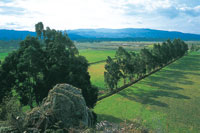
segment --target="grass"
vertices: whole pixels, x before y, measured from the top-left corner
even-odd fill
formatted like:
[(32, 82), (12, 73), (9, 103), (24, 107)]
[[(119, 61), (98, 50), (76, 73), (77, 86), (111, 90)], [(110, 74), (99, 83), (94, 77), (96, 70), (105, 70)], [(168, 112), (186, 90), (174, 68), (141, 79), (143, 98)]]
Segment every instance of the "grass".
[(0, 60), (3, 61), (4, 59), (8, 54), (9, 53), (0, 53)]
[(200, 53), (194, 52), (189, 55), (182, 58), (158, 72), (154, 74), (134, 85), (122, 91), (117, 94), (111, 96), (98, 102), (94, 110), (98, 116), (98, 120), (107, 120), (113, 122), (121, 122), (125, 120), (132, 121), (135, 119), (140, 119), (141, 123), (142, 124), (158, 132), (176, 132), (187, 133), (189, 132), (196, 133), (200, 131), (200, 114), (199, 116), (200, 108), (200, 87), (199, 89), (200, 84), (199, 80), (200, 76)]
[(94, 85), (100, 88), (105, 88), (104, 79), (104, 75), (105, 67), (104, 69), (105, 63), (104, 61), (104, 63), (100, 63), (93, 65), (90, 66), (88, 72), (89, 70), (89, 73), (91, 77), (91, 79), (90, 79), (93, 85)]
[[(94, 110), (98, 115), (98, 120), (108, 120), (114, 122), (121, 122), (125, 120), (131, 121), (135, 119), (140, 119), (141, 123), (159, 132), (184, 132), (182, 133), (195, 132), (193, 133), (200, 131), (199, 124), (200, 126), (200, 114), (199, 116), (200, 108), (200, 91), (199, 87), (200, 85), (199, 81), (200, 75), (200, 53), (195, 52), (179, 60), (158, 72), (145, 79), (134, 85), (124, 90), (119, 93), (98, 102)], [(116, 50), (105, 50), (89, 49), (79, 50), (81, 55), (86, 56), (90, 63), (95, 62), (101, 60), (105, 60), (107, 56), (114, 56)], [(89, 72), (91, 76), (91, 83), (101, 88), (105, 88), (103, 75), (104, 73), (104, 67), (105, 63), (99, 63), (89, 67)], [(8, 54), (6, 53), (0, 53), (0, 61)], [(30, 110), (27, 106), (22, 109), (25, 110)], [(153, 47), (150, 44), (149, 47)]]
[[(103, 91), (108, 91), (104, 89), (107, 88), (104, 82), (104, 74), (105, 70), (104, 65), (105, 67), (106, 62), (104, 62), (102, 63), (95, 64), (90, 66), (88, 70), (91, 77), (90, 79), (93, 85), (94, 85), (100, 88), (102, 92)], [(118, 84), (118, 86), (122, 86), (123, 84), (122, 78)]]
[[(91, 63), (99, 61), (106, 60), (108, 55), (109, 56), (112, 58), (116, 55), (115, 54), (116, 51), (114, 50), (102, 50), (86, 49), (82, 50), (84, 49), (80, 50), (79, 51), (80, 55), (85, 56), (89, 63)], [(8, 52), (3, 52), (1, 53), (0, 51), (0, 60), (3, 60), (8, 54)]]
[(109, 56), (112, 58), (116, 55), (115, 54), (116, 51), (114, 50), (99, 50), (89, 49), (85, 49), (83, 50), (79, 50), (80, 55), (85, 56), (89, 63), (97, 62), (98, 61), (106, 60), (108, 55)]

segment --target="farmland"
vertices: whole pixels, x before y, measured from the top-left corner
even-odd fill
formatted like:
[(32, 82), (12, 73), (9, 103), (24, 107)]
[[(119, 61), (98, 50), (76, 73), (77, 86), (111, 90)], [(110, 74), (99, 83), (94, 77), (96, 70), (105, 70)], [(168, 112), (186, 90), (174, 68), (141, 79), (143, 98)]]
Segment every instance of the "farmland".
[(200, 20), (200, 0), (145, 0), (98, 0), (94, 1), (68, 0), (55, 1), (51, 0), (36, 1), (32, 0), (0, 0), (0, 14), (1, 18), (0, 27), (0, 133), (38, 133), (42, 132), (47, 133), (117, 133), (200, 133)]
[(193, 53), (186, 56), (158, 72), (145, 79), (134, 85), (114, 95), (102, 100), (98, 102), (94, 110), (98, 115), (98, 120), (108, 120), (114, 122), (121, 122), (125, 120), (130, 121), (138, 120), (142, 124), (157, 131), (164, 132), (198, 132), (200, 123), (200, 115), (199, 117), (200, 107), (196, 105), (200, 105), (200, 96), (199, 98), (200, 91), (199, 87), (200, 69), (199, 67), (200, 63), (200, 53)]
[(0, 60), (3, 60), (8, 54), (9, 53), (0, 53)]
[(93, 43), (87, 42), (75, 42), (76, 47), (79, 49), (86, 49), (90, 48), (88, 49), (105, 50), (116, 50), (119, 46), (123, 46), (126, 49), (133, 50), (137, 51), (141, 49), (141, 48), (148, 47), (148, 46), (159, 42), (144, 42), (140, 41), (140, 42), (135, 41), (137, 42), (126, 41), (128, 42), (124, 41), (114, 41), (106, 42), (102, 41), (104, 42), (91, 42)]
[(99, 62), (98, 61), (106, 60), (107, 56), (111, 56), (109, 57), (113, 58), (115, 54), (115, 50), (101, 50), (87, 49), (83, 49), (79, 50), (80, 55), (85, 56), (89, 63)]
[[(103, 120), (107, 120), (113, 122), (119, 123), (127, 120), (127, 122), (136, 121), (145, 126), (155, 131), (162, 132), (194, 132), (194, 133), (199, 131), (200, 119), (199, 113), (200, 111), (200, 107), (196, 105), (200, 105), (200, 90), (199, 88), (200, 84), (198, 79), (200, 78), (200, 67), (199, 69), (200, 61), (200, 53), (196, 52), (193, 52), (170, 65), (164, 68), (160, 71), (137, 83), (125, 89), (117, 94), (111, 96), (98, 102), (94, 110), (97, 114), (98, 118), (98, 121)], [(89, 63), (97, 62), (99, 61), (106, 60), (107, 56), (114, 57), (115, 53), (115, 49), (123, 43), (114, 43), (118, 45), (113, 48), (109, 48), (107, 49), (95, 47), (96, 48), (88, 48), (87, 44), (85, 48), (79, 48), (80, 55), (85, 56)], [(92, 84), (96, 86), (101, 89), (99, 93), (107, 91), (104, 81), (104, 68), (105, 62), (101, 62), (96, 64), (90, 65), (88, 70), (90, 74)], [(142, 47), (152, 48), (153, 41), (147, 45), (140, 45), (142, 49)], [(0, 53), (0, 60), (3, 60), (8, 53)], [(29, 106), (25, 106), (22, 110), (29, 110)], [(124, 47), (128, 49), (128, 45)], [(114, 45), (113, 42), (109, 44)], [(138, 51), (138, 49), (132, 49)]]

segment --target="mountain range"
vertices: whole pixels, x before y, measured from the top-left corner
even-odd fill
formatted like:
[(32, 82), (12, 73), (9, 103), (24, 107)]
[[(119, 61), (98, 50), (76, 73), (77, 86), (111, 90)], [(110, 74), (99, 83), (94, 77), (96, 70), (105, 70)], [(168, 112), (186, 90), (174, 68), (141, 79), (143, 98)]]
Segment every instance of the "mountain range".
[[(200, 39), (200, 35), (196, 34), (185, 33), (173, 31), (168, 31), (158, 30), (148, 29), (134, 28), (114, 29), (108, 29), (103, 28), (99, 29), (86, 29), (66, 30), (62, 32), (67, 32), (68, 35), (72, 40), (77, 41), (116, 41), (158, 41), (177, 38), (188, 41), (188, 40), (199, 41)], [(0, 31), (0, 40), (22, 40), (28, 35), (32, 36), (36, 36), (35, 32), (28, 31), (24, 31), (8, 30), (3, 29), (1, 30)]]

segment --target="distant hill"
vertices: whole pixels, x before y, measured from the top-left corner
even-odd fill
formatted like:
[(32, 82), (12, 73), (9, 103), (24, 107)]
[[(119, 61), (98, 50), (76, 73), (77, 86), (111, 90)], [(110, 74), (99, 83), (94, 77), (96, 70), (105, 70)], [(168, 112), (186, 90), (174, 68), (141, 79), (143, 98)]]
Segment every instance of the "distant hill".
[[(99, 29), (84, 29), (70, 30), (64, 31), (62, 32), (67, 32), (69, 36), (72, 40), (81, 41), (116, 41), (162, 41), (168, 39), (180, 38), (183, 40), (192, 40), (197, 41), (195, 40), (200, 40), (200, 35), (194, 34), (185, 33), (177, 32), (148, 29), (131, 28), (117, 29), (106, 29), (103, 28)], [(35, 32), (25, 31), (5, 30), (0, 30), (0, 40), (20, 40), (24, 39), (27, 35), (34, 36), (37, 34)]]
[(8, 41), (9, 40), (22, 40), (28, 35), (32, 36), (36, 36), (36, 33), (34, 32), (27, 31), (23, 31), (9, 30), (4, 29), (0, 30), (0, 40)]
[[(105, 29), (101, 28), (103, 29), (84, 29), (70, 30), (66, 30), (70, 37), (70, 35), (78, 35), (82, 37), (83, 40), (83, 38), (88, 39), (97, 39), (95, 40), (101, 39), (105, 39), (110, 40), (108, 39), (115, 40), (164, 40), (169, 39), (180, 38), (183, 40), (200, 40), (200, 35), (194, 34), (184, 33), (172, 31), (166, 31), (158, 30), (133, 28), (117, 29)], [(75, 38), (74, 38), (75, 40), (77, 39)], [(73, 39), (73, 36), (72, 37)]]

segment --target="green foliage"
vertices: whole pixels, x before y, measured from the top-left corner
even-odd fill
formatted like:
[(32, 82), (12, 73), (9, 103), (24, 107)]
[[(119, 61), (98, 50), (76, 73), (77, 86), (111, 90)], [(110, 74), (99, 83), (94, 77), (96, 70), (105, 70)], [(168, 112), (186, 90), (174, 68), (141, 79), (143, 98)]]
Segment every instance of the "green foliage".
[(124, 84), (126, 84), (126, 80), (130, 71), (129, 70), (129, 65), (130, 65), (129, 63), (130, 59), (130, 55), (123, 47), (119, 47), (117, 51), (116, 50), (116, 54), (115, 56), (117, 60), (117, 64), (119, 65), (119, 69), (121, 70), (121, 76), (124, 80)]
[(200, 49), (199, 45), (196, 45), (192, 44), (190, 48), (190, 51), (196, 51), (200, 50)]
[(21, 117), (25, 114), (22, 113), (22, 109), (17, 97), (6, 97), (2, 100), (4, 101), (0, 104), (0, 120), (6, 121), (10, 124), (12, 125), (13, 123), (13, 116), (14, 118)]
[(16, 90), (20, 97), (21, 104), (27, 105), (28, 104), (32, 109), (34, 100), (39, 104), (43, 98), (47, 96), (49, 90), (55, 85), (59, 83), (66, 83), (71, 84), (76, 87), (81, 88), (84, 97), (86, 101), (87, 106), (93, 108), (96, 102), (98, 91), (96, 87), (92, 87), (90, 82), (90, 78), (89, 74), (87, 70), (89, 65), (87, 61), (84, 57), (79, 55), (78, 51), (73, 43), (66, 34), (55, 30), (51, 30), (48, 26), (45, 31), (43, 24), (41, 22), (36, 25), (37, 38), (33, 37), (28, 37), (20, 43), (20, 48), (10, 54), (4, 60), (0, 69), (0, 79), (3, 79), (0, 81), (1, 89), (2, 93), (0, 95), (4, 96), (11, 92), (11, 88)]
[(120, 80), (121, 74), (119, 67), (119, 65), (115, 62), (108, 56), (108, 59), (106, 61), (107, 65), (106, 63), (105, 68), (106, 72), (104, 72), (104, 76), (105, 82), (108, 86), (110, 89), (110, 91), (113, 91), (114, 88), (117, 88), (118, 82)]
[(35, 30), (37, 34), (37, 38), (38, 37), (41, 39), (43, 33), (44, 38), (45, 36), (44, 26), (42, 22), (40, 22), (35, 25)]
[(149, 70), (147, 71), (151, 72), (151, 70), (155, 69), (155, 65), (156, 67), (155, 63), (156, 65), (155, 58), (152, 54), (148, 49), (145, 48), (140, 51), (140, 55), (142, 59), (144, 62), (146, 70)]
[(107, 71), (110, 71), (104, 73), (105, 81), (108, 86), (113, 89), (115, 84), (117, 85), (120, 79), (114, 80), (113, 76), (115, 76), (113, 74), (109, 74), (109, 72), (116, 72), (116, 70), (111, 70), (116, 68), (110, 66), (112, 65), (110, 64), (114, 64), (114, 66), (119, 66), (118, 71), (121, 73), (119, 74), (124, 80), (124, 85), (126, 84), (126, 80), (128, 77), (130, 81), (133, 81), (135, 76), (136, 77), (135, 79), (139, 78), (145, 75), (146, 73), (156, 69), (165, 65), (169, 62), (184, 55), (187, 52), (188, 48), (187, 44), (183, 41), (179, 39), (174, 39), (173, 43), (169, 40), (161, 45), (159, 44), (154, 44), (153, 48), (151, 51), (145, 48), (140, 50), (140, 54), (136, 54), (133, 52), (127, 52), (124, 48), (120, 47), (117, 49), (115, 57), (116, 57), (116, 61), (112, 61), (107, 60), (107, 63), (105, 67)]
[[(12, 68), (14, 64), (10, 62), (7, 60), (5, 60), (2, 64), (2, 66), (0, 66), (0, 102), (1, 104), (3, 99), (5, 96), (9, 96), (8, 97), (12, 95), (11, 89), (13, 85), (13, 83), (15, 79), (14, 74), (9, 71), (9, 69), (11, 69)], [(10, 55), (7, 57), (10, 57), (11, 61), (13, 59)], [(8, 62), (7, 65), (4, 65), (6, 61)], [(9, 84), (8, 82), (9, 80)]]

